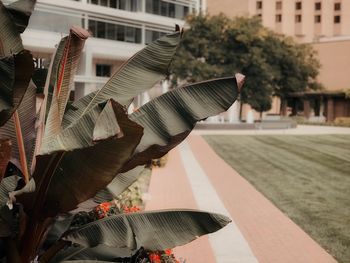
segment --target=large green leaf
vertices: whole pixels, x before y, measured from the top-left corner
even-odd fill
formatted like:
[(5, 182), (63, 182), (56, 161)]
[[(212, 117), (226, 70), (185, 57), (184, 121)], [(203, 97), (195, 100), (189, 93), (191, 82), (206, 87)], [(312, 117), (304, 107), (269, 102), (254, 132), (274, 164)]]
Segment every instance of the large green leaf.
[(142, 166), (138, 166), (125, 173), (121, 173), (116, 176), (115, 177), (108, 185), (105, 189), (100, 190), (94, 198), (94, 202), (101, 203), (105, 202), (113, 200), (112, 199), (117, 197), (122, 193), (140, 177), (142, 173), (145, 168)]
[[(29, 84), (29, 85), (17, 110), (19, 117), (21, 127), (27, 162), (27, 165), (29, 168), (33, 158), (35, 145), (35, 136), (36, 108), (36, 87), (32, 81)], [(12, 144), (11, 155), (11, 162), (15, 165), (23, 172), (20, 163), (20, 154), (18, 142), (16, 132), (14, 119), (10, 118), (5, 125), (0, 128), (0, 138), (6, 139), (10, 139)]]
[(13, 19), (19, 33), (23, 33), (27, 26), (29, 21), (29, 19), (34, 9), (35, 4), (37, 0), (21, 0), (8, 4), (7, 9), (10, 13)]
[(62, 263), (103, 263), (110, 262), (112, 261), (108, 261), (92, 260), (70, 260), (66, 261), (62, 261)]
[(225, 111), (234, 103), (237, 98), (239, 90), (235, 77), (224, 78), (197, 83), (175, 89), (159, 97), (144, 105), (131, 115), (130, 118), (139, 124), (144, 127), (144, 135), (132, 158), (122, 170), (127, 171), (138, 165), (145, 164), (148, 160), (159, 158), (184, 140), (191, 131), (197, 122)]
[(1, 93), (0, 100), (0, 112), (7, 109), (11, 108), (11, 107), (13, 103), (13, 87), (15, 79), (15, 57), (13, 56), (8, 56), (10, 57), (5, 57), (0, 59), (0, 68), (1, 84), (0, 95)]
[(70, 90), (74, 83), (74, 77), (83, 48), (86, 40), (90, 35), (87, 30), (77, 27), (72, 27), (69, 35), (61, 40), (52, 65), (49, 84), (53, 88), (53, 92), (45, 129), (45, 139), (50, 141), (50, 137), (59, 134), (61, 130), (61, 124), (65, 109), (69, 98)]
[(129, 248), (132, 252), (141, 247), (151, 251), (168, 249), (185, 244), (194, 240), (200, 236), (214, 232), (227, 225), (231, 220), (225, 216), (217, 214), (199, 211), (189, 210), (175, 210), (173, 211), (153, 211), (128, 214), (124, 214), (108, 217), (88, 224), (66, 235), (63, 239), (84, 246), (91, 247), (95, 247), (102, 244), (107, 246), (119, 248)]
[[(130, 157), (142, 137), (143, 132), (143, 128), (135, 123), (129, 120), (122, 106), (114, 101), (110, 101), (105, 106), (102, 112), (98, 113), (99, 104), (75, 124), (54, 139), (47, 149), (46, 154), (51, 152), (63, 150), (68, 151), (63, 158), (58, 167), (52, 179), (47, 192), (47, 202), (46, 206), (51, 208), (53, 213), (62, 212), (67, 212), (75, 208), (80, 203), (90, 198), (94, 197), (99, 190), (107, 186), (113, 179), (123, 165)], [(98, 142), (94, 142), (93, 135), (96, 129), (105, 130), (110, 137)], [(110, 122), (110, 116), (106, 116), (106, 111), (111, 112), (115, 116), (120, 132), (116, 130), (114, 135), (109, 132), (111, 130), (110, 125), (116, 123)], [(95, 126), (98, 121), (99, 125)], [(51, 212), (49, 208), (47, 212)]]
[(97, 105), (90, 111), (84, 115), (73, 125), (62, 131), (56, 136), (52, 136), (46, 144), (42, 146), (40, 154), (49, 154), (58, 151), (71, 151), (94, 146), (98, 140), (95, 140), (94, 135), (97, 135), (103, 139), (107, 139), (111, 137), (119, 138), (123, 137), (123, 133), (116, 118), (115, 112), (116, 108), (120, 114), (124, 111), (119, 104), (113, 101), (109, 101), (104, 104)]
[[(113, 179), (123, 165), (130, 157), (142, 137), (143, 132), (143, 128), (135, 123), (129, 120), (122, 106), (113, 101), (111, 103), (107, 103), (105, 107), (113, 107), (113, 114), (114, 114), (123, 136), (120, 138), (114, 136), (95, 143), (93, 141), (93, 135), (96, 122), (86, 123), (84, 128), (90, 135), (88, 143), (78, 136), (73, 140), (81, 140), (82, 144), (76, 148), (68, 152), (64, 152), (58, 148), (52, 153), (44, 155), (38, 155), (36, 159), (36, 165), (33, 177), (37, 185), (35, 194), (25, 194), (17, 197), (18, 202), (24, 205), (25, 210), (30, 219), (23, 238), (21, 242), (24, 247), (23, 256), (26, 260), (30, 260), (38, 251), (42, 231), (45, 231), (45, 224), (41, 223), (61, 213), (67, 212), (73, 209), (80, 203), (95, 196), (97, 191), (107, 186)], [(99, 114), (108, 122), (110, 118), (103, 114)], [(92, 146), (86, 148), (85, 144), (91, 144)], [(102, 128), (100, 120), (98, 128)], [(106, 123), (107, 128), (111, 123)], [(101, 105), (96, 105), (97, 109)]]
[(9, 177), (2, 178), (4, 179), (0, 182), (0, 207), (6, 204), (9, 199), (9, 193), (15, 190), (17, 186), (18, 180), (19, 178), (16, 176), (9, 176)]
[(169, 65), (175, 53), (181, 37), (181, 34), (178, 30), (177, 32), (167, 35), (153, 42), (137, 53), (131, 58), (115, 73), (113, 75), (103, 88), (93, 94), (90, 94), (74, 103), (71, 109), (68, 110), (64, 117), (63, 125), (66, 127), (75, 122), (77, 119), (96, 105), (109, 99), (113, 99), (122, 105), (129, 106), (133, 98), (140, 93), (151, 88), (167, 74)]
[(0, 57), (5, 56), (7, 56), (18, 53), (23, 50), (22, 40), (18, 31), (15, 23), (11, 14), (3, 4), (0, 0)]
[(54, 257), (49, 261), (50, 263), (67, 262), (90, 262), (92, 259), (92, 262), (117, 262), (115, 258), (123, 258), (131, 256), (130, 250), (121, 248), (110, 247), (103, 245), (99, 245), (93, 248), (81, 246), (75, 244), (74, 246), (70, 246), (61, 251)]
[(45, 240), (45, 244), (46, 246), (50, 246), (56, 243), (67, 230), (69, 229), (74, 218), (74, 215), (69, 214), (65, 214), (56, 218), (54, 223), (53, 224), (50, 228), (48, 232)]
[(0, 98), (0, 127), (4, 125), (10, 118), (21, 102), (24, 95), (26, 91), (32, 75), (34, 71), (33, 59), (31, 54), (27, 51), (23, 51), (19, 53), (11, 56), (9, 56), (4, 58), (0, 60), (0, 73), (1, 77)]
[(8, 139), (4, 139), (6, 140), (0, 140), (0, 183), (6, 171), (7, 166), (11, 156), (11, 141)]
[(10, 210), (8, 206), (4, 206), (0, 207), (0, 238), (9, 237), (11, 236), (12, 232), (12, 227), (14, 219), (13, 216), (13, 211)]

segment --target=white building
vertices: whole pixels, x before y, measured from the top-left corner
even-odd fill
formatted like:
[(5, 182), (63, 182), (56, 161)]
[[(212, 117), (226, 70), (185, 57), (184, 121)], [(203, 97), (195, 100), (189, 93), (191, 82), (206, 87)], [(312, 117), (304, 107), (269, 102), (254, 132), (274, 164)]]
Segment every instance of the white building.
[[(74, 99), (77, 99), (99, 88), (107, 81), (109, 76), (127, 59), (144, 47), (148, 43), (158, 38), (164, 34), (174, 30), (175, 24), (184, 25), (184, 18), (188, 13), (197, 12), (205, 9), (201, 0), (75, 0), (38, 0), (28, 27), (22, 36), (25, 48), (31, 50), (34, 56), (38, 61), (38, 66), (43, 67), (48, 65), (54, 51), (62, 36), (67, 35), (71, 26), (76, 25), (89, 29), (93, 36), (87, 40), (75, 80)], [(4, 1), (8, 3), (13, 1)]]

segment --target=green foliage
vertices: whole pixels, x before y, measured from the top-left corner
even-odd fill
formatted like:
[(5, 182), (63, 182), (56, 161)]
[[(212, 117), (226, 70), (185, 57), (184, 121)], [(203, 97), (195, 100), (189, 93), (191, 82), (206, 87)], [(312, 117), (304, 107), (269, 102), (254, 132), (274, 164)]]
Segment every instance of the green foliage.
[(290, 38), (279, 35), (262, 26), (259, 18), (246, 18), (240, 17), (232, 20), (222, 15), (216, 16), (190, 16), (187, 21), (190, 27), (184, 34), (184, 38), (179, 48), (172, 65), (172, 82), (174, 86), (184, 81), (190, 83), (207, 79), (225, 76), (238, 72), (247, 76), (241, 95), (242, 102), (250, 104), (255, 110), (261, 112), (271, 109), (271, 96), (276, 95), (284, 98), (289, 92), (302, 91), (308, 88), (314, 89), (321, 87), (315, 80), (318, 73), (319, 63), (316, 58), (316, 53), (309, 45), (296, 43)]
[[(86, 96), (67, 108), (68, 95), (73, 84), (73, 79), (85, 41), (89, 35), (87, 31), (78, 27), (72, 27), (69, 36), (62, 39), (52, 61), (40, 107), (36, 108), (37, 90), (31, 79), (33, 72), (32, 55), (23, 49), (18, 31), (25, 29), (36, 0), (19, 0), (8, 6), (0, 5), (0, 50), (0, 73), (6, 80), (5, 90), (0, 91), (0, 101), (4, 109), (18, 112), (15, 125), (11, 119), (12, 113), (0, 115), (0, 154), (4, 157), (0, 163), (1, 177), (5, 170), (4, 179), (0, 181), (0, 239), (7, 245), (6, 254), (0, 256), (9, 262), (33, 262), (38, 256), (40, 262), (55, 262), (55, 255), (61, 254), (62, 259), (94, 259), (103, 260), (110, 255), (110, 260), (119, 256), (120, 249), (134, 252), (142, 247), (151, 250), (162, 250), (187, 243), (202, 235), (217, 231), (231, 221), (226, 216), (206, 212), (182, 210), (129, 213), (135, 212), (135, 207), (119, 210), (103, 219), (97, 216), (91, 218), (83, 216), (78, 218), (87, 220), (74, 220), (75, 208), (85, 206), (88, 216), (96, 206), (95, 199), (114, 198), (131, 186), (122, 198), (132, 201), (124, 204), (119, 200), (122, 206), (133, 205), (140, 197), (140, 190), (150, 177), (133, 184), (142, 174), (137, 166), (148, 164), (155, 158), (160, 158), (186, 138), (198, 121), (227, 110), (236, 100), (239, 90), (235, 77), (228, 77), (188, 85), (165, 94), (143, 106), (129, 116), (123, 107), (130, 104), (135, 96), (149, 89), (169, 72), (169, 65), (175, 53), (181, 37), (179, 29), (150, 44), (127, 61), (111, 78), (102, 89)], [(11, 177), (6, 166), (10, 159), (23, 172), (28, 170), (30, 180), (24, 182), (20, 173)], [(26, 59), (18, 59), (24, 51)], [(104, 214), (106, 202), (101, 205)], [(10, 96), (20, 90), (20, 95)], [(88, 202), (92, 203), (93, 207), (88, 207)], [(11, 142), (13, 147), (8, 149)]]

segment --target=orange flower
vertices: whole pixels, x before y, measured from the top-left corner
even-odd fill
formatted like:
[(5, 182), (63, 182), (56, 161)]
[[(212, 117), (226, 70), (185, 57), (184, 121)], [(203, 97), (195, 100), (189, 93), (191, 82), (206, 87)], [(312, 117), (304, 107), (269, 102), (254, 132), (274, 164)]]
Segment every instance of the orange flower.
[(140, 208), (136, 206), (128, 207), (124, 206), (126, 207), (123, 207), (124, 214), (125, 213), (132, 213), (140, 211)]
[(104, 211), (104, 212), (108, 212), (110, 210), (111, 206), (111, 204), (107, 202), (106, 203), (102, 203), (99, 205), (100, 209)]
[(150, 255), (149, 253), (149, 258), (151, 262), (152, 263), (161, 263), (161, 260), (160, 255), (159, 255), (156, 253), (151, 253)]

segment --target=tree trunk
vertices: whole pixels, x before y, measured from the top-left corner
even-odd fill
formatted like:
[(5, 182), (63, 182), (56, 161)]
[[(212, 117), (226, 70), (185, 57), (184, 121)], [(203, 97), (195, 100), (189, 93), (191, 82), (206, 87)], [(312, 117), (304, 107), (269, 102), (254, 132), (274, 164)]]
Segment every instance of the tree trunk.
[(286, 116), (287, 114), (287, 100), (281, 97), (280, 99), (281, 99), (280, 114), (282, 116)]
[(240, 102), (239, 117), (239, 121), (241, 122), (242, 121), (242, 117), (243, 105), (242, 101), (238, 101)]

